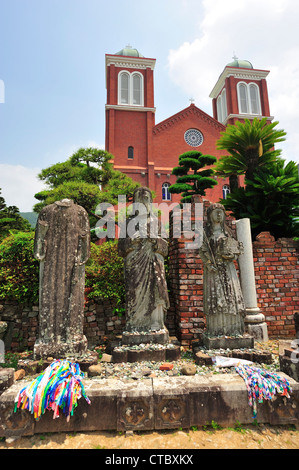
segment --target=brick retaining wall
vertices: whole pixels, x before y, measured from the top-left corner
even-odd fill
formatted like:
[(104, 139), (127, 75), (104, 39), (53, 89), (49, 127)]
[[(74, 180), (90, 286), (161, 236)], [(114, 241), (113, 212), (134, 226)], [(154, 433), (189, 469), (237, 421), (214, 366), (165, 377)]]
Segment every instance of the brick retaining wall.
[[(255, 269), (258, 305), (265, 317), (268, 327), (268, 333), (270, 337), (295, 337), (295, 329), (293, 317), (294, 313), (299, 310), (299, 288), (298, 283), (299, 273), (298, 266), (299, 262), (298, 257), (299, 242), (291, 239), (282, 238), (275, 241), (269, 232), (264, 232), (257, 236), (257, 240), (253, 244), (253, 253)], [(200, 338), (205, 326), (205, 317), (203, 311), (203, 269), (202, 262), (196, 250), (186, 249), (186, 245), (191, 240), (183, 237), (178, 239), (170, 238), (169, 257), (169, 285), (171, 293), (171, 306), (170, 311), (176, 330), (176, 334), (182, 345), (190, 345), (192, 341)], [(227, 221), (232, 230), (235, 231), (234, 219), (228, 216)], [(204, 201), (204, 214), (211, 203)], [(172, 218), (169, 224), (172, 225)]]
[[(5, 301), (0, 306), (0, 321), (4, 321), (8, 323), (8, 328), (4, 338), (5, 344), (5, 350), (17, 351), (32, 350), (38, 334), (38, 324), (39, 306), (22, 305), (12, 301)], [(115, 305), (109, 301), (91, 302), (85, 306), (84, 327), (84, 333), (88, 340), (89, 347), (101, 344), (105, 337), (112, 335), (119, 335), (123, 332), (125, 325), (125, 316), (120, 316), (114, 312)]]

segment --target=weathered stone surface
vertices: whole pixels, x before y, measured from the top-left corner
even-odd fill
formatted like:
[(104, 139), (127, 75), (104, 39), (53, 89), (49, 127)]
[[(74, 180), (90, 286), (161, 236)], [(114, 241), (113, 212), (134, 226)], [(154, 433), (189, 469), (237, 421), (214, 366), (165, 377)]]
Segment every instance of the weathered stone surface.
[(196, 370), (197, 370), (195, 365), (193, 364), (186, 364), (181, 368), (181, 372), (182, 374), (187, 376), (191, 376), (196, 374)]
[(194, 358), (197, 365), (211, 365), (213, 364), (212, 357), (202, 352), (198, 351), (195, 350)]
[[(214, 421), (223, 426), (234, 426), (237, 421), (244, 425), (253, 423), (252, 410), (248, 403), (248, 395), (245, 383), (238, 373), (208, 377), (199, 375), (148, 379), (144, 380), (87, 379), (83, 381), (86, 393), (92, 402), (90, 406), (82, 397), (68, 423), (61, 411), (59, 419), (53, 420), (53, 412), (47, 410), (37, 423), (27, 410), (18, 410), (14, 413), (14, 400), (19, 390), (31, 382), (21, 381), (14, 384), (0, 395), (0, 437), (19, 436), (45, 432), (119, 430), (140, 430), (188, 428), (192, 426), (203, 426)], [(257, 405), (257, 422), (273, 424), (294, 424), (298, 427), (299, 417), (299, 383), (284, 374), (279, 373), (288, 379), (292, 388), (291, 398), (278, 396), (273, 400), (267, 400)]]
[(164, 323), (166, 313), (169, 306), (169, 300), (164, 267), (164, 259), (168, 251), (168, 245), (167, 241), (151, 231), (156, 222), (152, 214), (152, 199), (151, 192), (147, 187), (136, 188), (133, 198), (135, 208), (139, 213), (137, 222), (135, 213), (132, 218), (127, 220), (127, 238), (120, 237), (118, 246), (119, 254), (124, 258), (126, 297), (126, 331), (142, 331), (146, 332), (157, 331), (166, 328)]
[(172, 347), (166, 348), (166, 357), (165, 359), (169, 361), (176, 361), (180, 359), (181, 353), (180, 346), (174, 345), (176, 346)]
[(67, 198), (47, 206), (40, 212), (36, 227), (34, 252), (35, 256), (40, 262), (40, 274), (39, 337), (34, 346), (34, 353), (37, 358), (52, 356), (57, 358), (64, 357), (69, 354), (81, 354), (87, 351), (87, 341), (83, 333), (84, 303), (85, 271), (85, 264), (89, 257), (90, 243), (90, 235), (89, 220), (85, 209)]
[(208, 336), (218, 336), (222, 335), (230, 336), (243, 335), (245, 330), (244, 319), (246, 314), (244, 301), (239, 281), (234, 262), (243, 251), (243, 245), (233, 238), (230, 230), (225, 223), (226, 214), (223, 205), (219, 204), (211, 204), (207, 210), (207, 221), (204, 228), (204, 234), (202, 246), (199, 250), (199, 254), (204, 264), (204, 278), (203, 307), (207, 322), (207, 328), (206, 332)]
[(4, 321), (0, 321), (0, 340), (2, 340), (6, 331), (8, 326), (7, 324), (8, 323)]
[(24, 369), (20, 369), (16, 371), (15, 370), (14, 376), (14, 380), (17, 381), (23, 379), (25, 377), (26, 373)]
[(111, 362), (112, 360), (112, 355), (105, 353), (102, 355), (101, 362)]
[(5, 390), (11, 386), (14, 382), (14, 374), (15, 370), (12, 368), (0, 368), (0, 394)]
[(215, 337), (209, 337), (203, 334), (203, 342), (204, 346), (208, 349), (227, 349), (247, 348), (249, 349), (254, 347), (254, 338), (251, 336), (245, 334), (244, 336), (234, 337), (223, 336)]
[(96, 376), (100, 376), (102, 373), (102, 366), (100, 364), (97, 364), (89, 366), (88, 371), (88, 375), (92, 377)]

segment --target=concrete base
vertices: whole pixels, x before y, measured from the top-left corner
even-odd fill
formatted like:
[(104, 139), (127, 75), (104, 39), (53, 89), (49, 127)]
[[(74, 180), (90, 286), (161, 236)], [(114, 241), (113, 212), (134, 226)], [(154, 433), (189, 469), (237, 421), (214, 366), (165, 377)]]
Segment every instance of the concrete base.
[(77, 356), (85, 354), (87, 351), (87, 339), (84, 334), (81, 339), (74, 341), (57, 343), (57, 342), (46, 343), (37, 341), (34, 346), (33, 354), (35, 359), (45, 358), (49, 357), (62, 358), (73, 355)]
[(245, 348), (249, 349), (254, 347), (254, 339), (252, 336), (246, 335), (238, 337), (221, 336), (219, 337), (209, 337), (203, 334), (203, 345), (208, 349), (236, 349)]
[(112, 361), (110, 362), (117, 363), (127, 362), (134, 363), (132, 362), (151, 361), (159, 362), (162, 361), (175, 361), (179, 360), (180, 356), (180, 346), (171, 345), (162, 346), (158, 349), (152, 349), (152, 344), (146, 345), (145, 343), (144, 348), (138, 349), (134, 349), (131, 347), (117, 347), (112, 350)]
[(291, 377), (299, 383), (299, 340), (297, 339), (291, 341), (279, 341), (279, 355), (280, 369)]
[(149, 343), (166, 345), (169, 341), (169, 334), (167, 329), (157, 331), (141, 332), (123, 332), (121, 341), (122, 345), (134, 345), (147, 344)]
[(256, 323), (258, 324), (253, 323), (249, 323), (246, 325), (246, 329), (249, 335), (253, 336), (254, 339), (261, 342), (266, 342), (269, 340), (268, 335), (268, 331), (266, 322), (262, 322), (264, 323)]
[[(252, 410), (248, 403), (248, 395), (245, 383), (238, 374), (207, 377), (198, 375), (177, 377), (151, 378), (138, 381), (110, 379), (84, 379), (85, 392), (92, 402), (89, 406), (83, 397), (79, 401), (73, 415), (68, 423), (62, 412), (58, 419), (53, 420), (53, 411), (47, 411), (37, 422), (27, 410), (18, 410), (14, 413), (14, 401), (18, 391), (31, 382), (24, 380), (16, 383), (0, 395), (0, 437), (18, 436), (49, 432), (115, 431), (137, 430), (136, 431), (186, 428), (210, 424), (213, 420), (223, 426), (234, 426), (237, 421), (244, 425), (253, 423)], [(299, 384), (287, 376), (292, 388), (291, 398), (277, 396), (274, 400), (258, 404), (257, 413), (257, 422), (278, 425), (294, 424), (298, 427), (299, 417)]]

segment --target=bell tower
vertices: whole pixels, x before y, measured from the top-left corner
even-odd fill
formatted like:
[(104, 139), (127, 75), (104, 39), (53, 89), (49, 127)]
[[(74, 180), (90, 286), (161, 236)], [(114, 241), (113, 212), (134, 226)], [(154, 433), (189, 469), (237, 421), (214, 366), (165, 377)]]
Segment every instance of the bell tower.
[(106, 116), (106, 124), (105, 147), (107, 151), (114, 155), (113, 167), (126, 174), (143, 185), (151, 186), (152, 140), (152, 130), (155, 124), (154, 89), (154, 70), (156, 60), (142, 56), (137, 49), (127, 46), (115, 54), (106, 54), (106, 77), (107, 99), (105, 108)]
[(237, 121), (243, 121), (246, 119), (250, 119), (266, 117), (270, 123), (273, 118), (270, 114), (269, 100), (268, 95), (266, 78), (270, 71), (264, 70), (254, 69), (253, 65), (247, 60), (240, 60), (234, 56), (232, 62), (226, 65), (223, 71), (219, 77), (210, 95), (212, 99), (213, 113), (213, 117), (225, 125), (233, 124)]

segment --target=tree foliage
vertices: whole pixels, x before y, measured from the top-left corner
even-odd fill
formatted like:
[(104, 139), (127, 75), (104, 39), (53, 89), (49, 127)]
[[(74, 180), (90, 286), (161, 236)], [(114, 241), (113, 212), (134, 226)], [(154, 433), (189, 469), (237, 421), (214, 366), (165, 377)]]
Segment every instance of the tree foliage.
[(0, 299), (7, 299), (16, 300), (22, 303), (38, 303), (39, 278), (39, 262), (33, 257), (34, 245), (34, 232), (19, 232), (12, 234), (0, 242)]
[(218, 183), (211, 177), (214, 173), (214, 170), (210, 168), (203, 170), (202, 168), (215, 164), (216, 158), (209, 155), (204, 155), (198, 151), (190, 151), (184, 153), (179, 156), (179, 166), (172, 169), (172, 174), (177, 176), (176, 183), (169, 187), (169, 191), (172, 193), (182, 194), (181, 203), (190, 202), (193, 195), (199, 194), (200, 195), (205, 195), (206, 189), (211, 188)]
[(226, 199), (221, 201), (227, 210), (231, 211), (236, 219), (245, 218), (250, 218), (253, 240), (261, 231), (270, 231), (275, 238), (284, 237), (299, 237), (299, 186), (298, 169), (296, 163), (291, 161), (286, 164), (284, 160), (279, 158), (277, 162), (258, 168), (254, 174), (252, 180), (246, 179), (246, 187), (242, 187), (237, 189), (228, 195)]
[[(34, 233), (18, 232), (11, 235), (0, 242), (0, 299), (6, 299), (15, 300), (21, 303), (30, 304), (37, 304), (39, 297), (39, 262), (34, 257)], [(123, 258), (118, 255), (118, 241), (105, 242), (101, 247), (91, 242), (91, 254), (86, 266), (85, 296), (87, 301), (93, 299), (103, 300), (108, 299), (114, 301), (118, 305), (123, 305), (125, 297), (125, 290), (123, 272)]]
[(125, 289), (123, 271), (124, 267), (123, 262), (123, 258), (118, 255), (118, 241), (110, 241), (98, 246), (92, 243), (91, 252), (91, 256), (86, 266), (86, 297), (89, 299), (99, 299), (103, 300), (107, 299), (115, 301), (116, 305), (122, 305), (125, 300)]
[(110, 161), (113, 157), (107, 152), (102, 150), (91, 148), (81, 148), (65, 162), (56, 164), (41, 171), (39, 178), (46, 183), (49, 188), (34, 195), (40, 201), (34, 207), (34, 211), (38, 213), (46, 206), (64, 198), (72, 199), (75, 203), (84, 207), (89, 215), (90, 222), (90, 226), (94, 227), (99, 217), (95, 214), (97, 205), (104, 202), (116, 205), (118, 201), (118, 195), (126, 195), (128, 201), (132, 199), (133, 193), (136, 187), (141, 186), (126, 175), (113, 169)]
[[(6, 206), (5, 199), (0, 196), (0, 240), (7, 236), (10, 232), (15, 231), (31, 231), (31, 226), (29, 222), (20, 215), (19, 209), (15, 206)], [(0, 195), (1, 193), (1, 187), (0, 189)]]
[(252, 120), (247, 119), (243, 122), (238, 121), (233, 125), (227, 126), (226, 130), (222, 132), (222, 136), (217, 143), (217, 148), (228, 152), (230, 154), (220, 157), (216, 165), (216, 171), (219, 176), (230, 177), (231, 192), (235, 189), (236, 176), (245, 174), (247, 179), (252, 179), (254, 172), (258, 167), (262, 167), (275, 162), (281, 153), (281, 150), (274, 148), (275, 144), (284, 141), (286, 133), (282, 130), (275, 129), (279, 122), (268, 123), (266, 118), (260, 119), (256, 118)]

